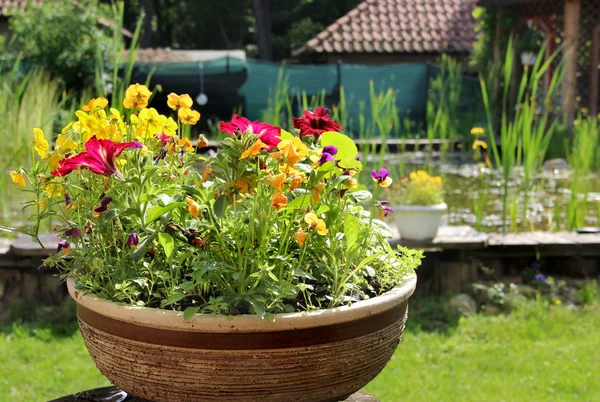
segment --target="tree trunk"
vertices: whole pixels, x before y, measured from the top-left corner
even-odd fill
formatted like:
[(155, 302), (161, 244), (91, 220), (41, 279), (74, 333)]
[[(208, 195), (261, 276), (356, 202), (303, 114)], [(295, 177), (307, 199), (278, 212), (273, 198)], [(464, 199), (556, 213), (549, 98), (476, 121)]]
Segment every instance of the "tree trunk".
[(259, 52), (259, 59), (266, 60), (272, 60), (272, 49), (271, 20), (268, 0), (253, 0), (253, 5), (256, 22), (256, 26)]
[(140, 39), (140, 48), (152, 48), (152, 22), (155, 15), (154, 0), (141, 0), (141, 7), (143, 12), (144, 20), (142, 29), (142, 33)]

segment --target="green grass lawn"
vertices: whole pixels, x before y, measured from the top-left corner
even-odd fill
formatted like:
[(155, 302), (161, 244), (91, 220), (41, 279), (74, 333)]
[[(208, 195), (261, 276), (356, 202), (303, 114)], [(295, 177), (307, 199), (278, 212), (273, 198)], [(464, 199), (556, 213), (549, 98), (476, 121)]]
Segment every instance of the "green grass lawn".
[[(572, 309), (562, 306), (550, 306), (540, 303), (525, 306), (507, 315), (493, 316), (480, 315), (440, 324), (441, 310), (435, 304), (427, 309), (412, 308), (407, 331), (393, 358), (386, 368), (366, 389), (383, 402), (422, 401), (600, 401), (600, 306)], [(8, 324), (0, 329), (0, 401), (44, 401), (71, 393), (108, 384), (95, 367), (86, 350), (75, 324), (70, 317), (52, 325), (43, 319), (36, 324)]]

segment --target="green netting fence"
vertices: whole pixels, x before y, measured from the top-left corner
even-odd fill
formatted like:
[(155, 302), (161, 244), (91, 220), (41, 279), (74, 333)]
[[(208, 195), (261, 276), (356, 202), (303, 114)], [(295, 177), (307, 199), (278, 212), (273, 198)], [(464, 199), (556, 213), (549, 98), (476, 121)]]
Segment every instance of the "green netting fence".
[[(280, 64), (248, 59), (223, 58), (204, 62), (164, 63), (137, 63), (134, 70), (134, 81), (144, 82), (151, 73), (150, 86), (163, 88), (153, 103), (159, 110), (166, 101), (166, 95), (171, 92), (188, 93), (194, 98), (201, 93), (206, 94), (208, 101), (204, 106), (195, 106), (201, 111), (204, 121), (211, 119), (228, 119), (235, 110), (252, 120), (265, 117), (265, 111), (273, 110), (285, 116), (278, 116), (284, 127), (291, 114), (299, 115), (303, 106), (312, 100), (331, 108), (343, 104), (346, 132), (357, 136), (359, 131), (370, 125), (376, 125), (373, 121), (373, 97), (392, 90), (395, 106), (394, 111), (396, 124), (406, 125), (403, 121), (410, 121), (414, 136), (425, 131), (427, 123), (427, 106), (430, 81), (439, 73), (439, 66), (429, 63), (382, 65), (335, 64), (323, 65), (306, 65)], [(463, 76), (463, 93), (458, 110), (467, 114), (480, 104), (478, 81), (474, 77)], [(398, 129), (391, 131), (390, 136), (400, 136)]]

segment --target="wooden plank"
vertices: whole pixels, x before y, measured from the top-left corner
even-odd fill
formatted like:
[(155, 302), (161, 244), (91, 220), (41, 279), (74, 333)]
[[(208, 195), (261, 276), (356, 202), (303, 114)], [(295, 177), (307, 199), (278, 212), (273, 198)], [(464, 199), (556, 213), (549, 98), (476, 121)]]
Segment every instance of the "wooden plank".
[(55, 234), (47, 233), (39, 235), (41, 242), (48, 251), (46, 251), (34, 240), (28, 236), (22, 235), (13, 241), (10, 247), (10, 252), (18, 256), (35, 257), (44, 257), (48, 255), (48, 252), (52, 253), (56, 250), (57, 244), (60, 240)]
[(600, 245), (600, 234), (588, 233), (590, 234), (581, 234), (574, 232), (558, 232), (553, 234), (556, 236), (568, 240), (583, 246), (590, 245)]
[(529, 237), (527, 233), (520, 233), (514, 234), (491, 234), (488, 238), (487, 242), (487, 246), (492, 247), (505, 246), (535, 246), (539, 243), (533, 239)]
[(394, 237), (390, 242), (391, 245), (401, 244), (410, 247), (422, 249), (442, 249), (446, 250), (453, 249), (465, 249), (484, 248), (488, 235), (477, 232), (474, 228), (468, 226), (441, 226), (438, 230), (436, 238), (430, 241), (413, 241), (405, 240), (400, 238), (395, 225), (392, 225), (392, 230)]
[(529, 239), (538, 242), (539, 245), (547, 246), (554, 245), (577, 245), (578, 243), (570, 239), (557, 235), (557, 233), (547, 232), (531, 232), (527, 234)]
[(563, 109), (566, 113), (568, 123), (571, 124), (575, 117), (575, 107), (577, 87), (577, 53), (579, 37), (580, 17), (581, 4), (580, 0), (564, 0), (564, 58), (566, 67), (562, 85), (562, 91)]
[(0, 238), (0, 255), (3, 255), (9, 252), (11, 243), (11, 240), (7, 239)]

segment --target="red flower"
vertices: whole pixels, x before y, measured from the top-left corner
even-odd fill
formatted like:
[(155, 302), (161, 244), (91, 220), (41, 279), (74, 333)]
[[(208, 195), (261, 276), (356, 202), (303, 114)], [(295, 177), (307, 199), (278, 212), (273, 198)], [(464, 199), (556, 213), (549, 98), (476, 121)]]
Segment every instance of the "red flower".
[(220, 122), (220, 130), (234, 136), (236, 131), (244, 132), (250, 128), (253, 134), (256, 134), (261, 141), (269, 147), (269, 150), (275, 149), (281, 140), (279, 137), (281, 133), (281, 128), (265, 123), (256, 121), (252, 122), (247, 119), (236, 114), (234, 114), (232, 118), (231, 122)]
[(114, 174), (119, 178), (123, 178), (115, 164), (115, 158), (119, 156), (125, 148), (139, 148), (142, 146), (138, 141), (121, 143), (116, 143), (109, 140), (99, 140), (93, 136), (85, 145), (86, 151), (61, 161), (57, 170), (51, 173), (56, 176), (64, 176), (81, 167), (86, 168), (97, 174), (108, 176)]
[(329, 110), (319, 105), (313, 112), (307, 110), (303, 110), (304, 118), (292, 118), (294, 127), (300, 130), (300, 137), (309, 136), (319, 137), (323, 132), (331, 131), (338, 132), (342, 130), (342, 127), (337, 123), (331, 120)]

